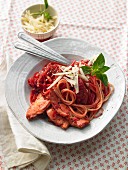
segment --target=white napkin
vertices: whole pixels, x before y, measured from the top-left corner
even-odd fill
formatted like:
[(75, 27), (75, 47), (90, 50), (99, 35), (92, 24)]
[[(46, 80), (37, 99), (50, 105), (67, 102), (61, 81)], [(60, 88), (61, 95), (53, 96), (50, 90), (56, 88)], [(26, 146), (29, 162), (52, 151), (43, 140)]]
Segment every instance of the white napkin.
[(3, 57), (3, 59), (0, 64), (0, 146), (2, 147), (2, 151), (5, 159), (5, 164), (7, 165), (8, 169), (17, 166), (19, 169), (31, 164), (33, 164), (36, 169), (38, 170), (42, 170), (46, 169), (51, 159), (50, 154), (43, 142), (34, 137), (30, 134), (22, 127), (14, 116), (11, 110), (8, 108), (5, 97), (5, 80), (7, 72), (8, 71), (10, 66), (13, 62), (7, 55)]

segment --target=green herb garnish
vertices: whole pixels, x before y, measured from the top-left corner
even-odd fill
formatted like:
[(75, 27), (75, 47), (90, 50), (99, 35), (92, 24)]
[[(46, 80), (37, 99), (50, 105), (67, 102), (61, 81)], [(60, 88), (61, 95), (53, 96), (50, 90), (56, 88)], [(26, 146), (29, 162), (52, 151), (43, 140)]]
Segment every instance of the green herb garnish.
[(44, 0), (45, 9), (49, 8), (48, 7), (48, 1), (46, 0)]
[(44, 18), (48, 19), (46, 20), (48, 21), (53, 18), (51, 16), (48, 12), (44, 12)]
[(83, 71), (85, 74), (89, 74), (94, 75), (102, 81), (105, 86), (109, 85), (108, 84), (108, 79), (106, 74), (104, 73), (110, 69), (110, 67), (106, 66), (105, 65), (105, 59), (102, 53), (101, 53), (94, 62), (92, 66), (83, 66), (81, 67)]
[(44, 10), (41, 10), (35, 13), (32, 13), (33, 16), (36, 16), (44, 14), (44, 17), (48, 22), (51, 18), (52, 20), (52, 17), (49, 12), (46, 11), (47, 8), (48, 10), (49, 4), (48, 6), (48, 1), (46, 0), (44, 0)]

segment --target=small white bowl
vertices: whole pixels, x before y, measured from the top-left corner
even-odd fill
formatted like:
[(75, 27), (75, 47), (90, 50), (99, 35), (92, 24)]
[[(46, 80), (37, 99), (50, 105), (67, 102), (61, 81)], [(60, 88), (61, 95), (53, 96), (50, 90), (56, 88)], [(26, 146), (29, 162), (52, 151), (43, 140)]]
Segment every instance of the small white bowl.
[[(49, 8), (48, 6), (47, 12), (49, 12), (51, 16), (57, 16), (57, 18), (55, 22), (55, 27), (51, 30), (44, 33), (43, 32), (41, 33), (33, 33), (25, 29), (23, 26), (22, 20), (21, 19), (21, 24), (23, 29), (27, 34), (40, 41), (43, 41), (48, 39), (51, 38), (57, 29), (59, 25), (59, 16), (57, 10), (53, 7), (49, 5)], [(34, 5), (28, 7), (28, 8), (24, 10), (21, 16), (22, 17), (26, 12), (27, 11), (28, 11), (29, 9), (30, 13), (34, 13), (39, 11), (40, 9), (40, 5), (42, 9), (44, 6), (44, 4), (36, 4)]]

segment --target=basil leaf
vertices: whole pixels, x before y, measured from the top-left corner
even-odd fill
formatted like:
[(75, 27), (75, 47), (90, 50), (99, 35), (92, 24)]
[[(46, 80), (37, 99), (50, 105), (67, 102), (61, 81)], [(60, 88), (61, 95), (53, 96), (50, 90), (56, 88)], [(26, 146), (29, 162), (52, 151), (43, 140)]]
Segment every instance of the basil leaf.
[(99, 70), (95, 71), (94, 69), (91, 73), (93, 75), (100, 75), (101, 74)]
[(100, 79), (105, 86), (109, 85), (108, 84), (108, 79), (106, 74), (96, 74), (96, 77)]
[(102, 74), (102, 81), (105, 86), (109, 85), (108, 84), (108, 79), (106, 74)]
[(94, 62), (92, 68), (94, 69), (92, 70), (97, 70), (98, 68), (102, 68), (105, 64), (105, 59), (102, 53), (101, 53)]
[(46, 0), (44, 0), (45, 9), (49, 8), (48, 7), (48, 1)]
[(111, 68), (107, 66), (103, 66), (102, 68), (99, 68), (100, 73), (103, 73), (109, 70)]
[(84, 73), (86, 74), (90, 74), (91, 72), (91, 67), (87, 66), (83, 66), (81, 67)]
[(93, 64), (92, 66), (83, 66), (81, 67), (84, 73), (87, 74), (91, 74), (92, 76), (96, 75), (95, 76), (100, 79), (105, 86), (109, 85), (108, 84), (108, 79), (106, 74), (104, 74), (106, 71), (110, 69), (110, 67), (106, 66), (105, 65), (105, 59), (102, 53), (97, 57), (97, 58)]
[(48, 20), (46, 21), (48, 21), (52, 18), (50, 14), (48, 12), (44, 12), (44, 18)]
[(102, 73), (101, 75), (98, 71), (98, 73), (96, 72), (95, 74), (97, 78), (99, 78), (102, 82)]

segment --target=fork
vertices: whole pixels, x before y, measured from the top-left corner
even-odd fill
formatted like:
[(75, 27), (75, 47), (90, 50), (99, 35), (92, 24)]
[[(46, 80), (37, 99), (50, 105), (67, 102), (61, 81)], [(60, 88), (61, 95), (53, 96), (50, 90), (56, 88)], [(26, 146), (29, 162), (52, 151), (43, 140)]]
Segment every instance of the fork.
[[(30, 54), (32, 54), (39, 57), (47, 59), (58, 62), (64, 64), (68, 65), (69, 63), (70, 65), (70, 61), (58, 53), (42, 43), (41, 43), (28, 35), (22, 32), (19, 32), (18, 34), (18, 38), (28, 43), (28, 45), (26, 44), (21, 43), (23, 42), (15, 42), (14, 45), (15, 48), (25, 51)], [(29, 46), (32, 45), (34, 46)]]

